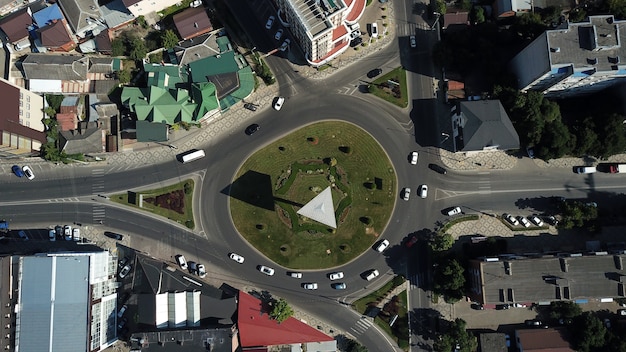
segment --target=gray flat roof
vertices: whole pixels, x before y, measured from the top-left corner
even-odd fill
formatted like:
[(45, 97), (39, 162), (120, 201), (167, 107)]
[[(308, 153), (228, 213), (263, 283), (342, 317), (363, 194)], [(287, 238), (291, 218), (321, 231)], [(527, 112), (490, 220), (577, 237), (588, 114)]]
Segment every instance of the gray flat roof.
[(481, 262), (485, 303), (538, 302), (546, 301), (597, 298), (623, 297), (624, 293), (619, 280), (626, 275), (623, 266), (626, 262), (626, 254), (614, 255), (593, 255), (577, 257), (557, 257), (502, 260), (495, 262)]
[(331, 14), (340, 8), (338, 5), (342, 3), (336, 3), (332, 0), (325, 0), (321, 1), (317, 0), (290, 0), (288, 2), (308, 32), (314, 37), (319, 33), (330, 28), (330, 24), (326, 19), (326, 15)]
[(17, 343), (20, 350), (33, 352), (42, 351), (52, 351), (83, 352), (88, 350), (88, 330), (89, 260), (89, 256), (53, 256), (49, 257), (23, 257), (22, 267), (19, 309), (19, 337)]
[(599, 71), (607, 71), (615, 69), (615, 65), (620, 61), (626, 62), (626, 48), (620, 44), (626, 33), (626, 21), (618, 21), (608, 14), (602, 16), (589, 16), (589, 22), (569, 23), (567, 29), (546, 31), (547, 33), (551, 64), (556, 66), (573, 64), (574, 68), (595, 68)]

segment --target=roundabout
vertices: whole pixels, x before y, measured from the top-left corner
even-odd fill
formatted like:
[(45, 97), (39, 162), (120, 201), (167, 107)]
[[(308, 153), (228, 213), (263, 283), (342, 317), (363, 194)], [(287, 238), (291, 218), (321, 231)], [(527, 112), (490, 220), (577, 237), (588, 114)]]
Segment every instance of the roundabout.
[[(385, 151), (369, 133), (353, 124), (339, 121), (325, 121), (308, 125), (274, 141), (254, 153), (241, 165), (234, 178), (230, 191), (230, 211), (235, 228), (249, 243), (275, 263), (291, 269), (321, 269), (339, 266), (349, 262), (371, 247), (386, 227), (394, 207), (398, 188), (395, 170)], [(328, 195), (326, 204), (318, 196), (325, 193)], [(327, 220), (316, 218), (316, 214)]]

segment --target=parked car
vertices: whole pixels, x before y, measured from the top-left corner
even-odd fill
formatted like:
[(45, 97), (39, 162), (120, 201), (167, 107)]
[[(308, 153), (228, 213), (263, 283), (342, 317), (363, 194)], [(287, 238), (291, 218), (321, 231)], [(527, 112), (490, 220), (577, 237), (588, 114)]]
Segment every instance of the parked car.
[(63, 236), (63, 227), (59, 225), (57, 225), (56, 227), (55, 225), (55, 230), (56, 236), (62, 238)]
[(244, 108), (245, 108), (251, 111), (255, 111), (257, 110), (257, 106), (254, 104), (250, 103), (246, 103), (245, 105), (244, 103)]
[(270, 276), (274, 275), (275, 271), (273, 268), (267, 267), (263, 265), (259, 265), (261, 266), (258, 266), (258, 270), (262, 273), (266, 274), (266, 275)]
[(268, 30), (272, 28), (270, 27), (272, 27), (275, 20), (275, 18), (274, 16), (270, 16), (267, 21), (265, 27)]
[(534, 215), (529, 218), (532, 223), (537, 226), (540, 227), (544, 225), (543, 221), (538, 217)]
[(407, 248), (411, 248), (418, 240), (417, 236), (414, 235), (406, 241), (405, 245)]
[(300, 272), (288, 272), (288, 275), (293, 278), (301, 279), (302, 277), (302, 273)]
[(519, 225), (519, 223), (517, 219), (511, 215), (509, 214), (504, 214), (505, 219), (510, 223), (515, 226)]
[(434, 171), (444, 175), (447, 174), (447, 170), (444, 168), (436, 164), (432, 164), (432, 163), (428, 165), (429, 168)]
[(18, 232), (18, 236), (25, 241), (28, 241), (29, 239), (29, 238), (25, 232), (26, 231), (21, 230)]
[(197, 275), (201, 278), (207, 277), (206, 276), (206, 269), (204, 265), (202, 264), (198, 264), (197, 267)]
[(482, 304), (478, 303), (472, 303), (471, 306), (472, 309), (479, 310), (484, 310), (484, 306)]
[(447, 215), (449, 216), (453, 216), (459, 214), (463, 213), (462, 212), (461, 208), (457, 206), (458, 207), (454, 207), (449, 210), (448, 209)]
[(518, 216), (519, 220), (523, 226), (527, 228), (531, 226), (530, 222), (523, 216)]
[(318, 288), (318, 284), (316, 283), (305, 283), (301, 285), (306, 289), (309, 290), (317, 290)]
[(527, 154), (529, 158), (534, 159), (535, 157), (534, 148), (530, 146), (529, 145), (526, 149)]
[(371, 79), (381, 74), (382, 73), (382, 69), (378, 68), (370, 70), (367, 74), (367, 77)]
[(528, 326), (534, 327), (538, 327), (542, 325), (542, 323), (541, 321), (536, 319), (531, 319), (533, 320), (525, 320), (525, 324)]
[(109, 232), (105, 232), (105, 236), (106, 236), (113, 239), (118, 240), (123, 240), (123, 235), (115, 233)]
[(122, 279), (124, 279), (130, 272), (132, 268), (132, 267), (129, 263), (122, 268), (122, 269), (119, 274), (119, 278)]
[(64, 228), (64, 236), (66, 241), (71, 241), (72, 239), (72, 228), (70, 225), (66, 225)]
[(378, 32), (378, 27), (376, 22), (374, 22), (370, 24), (371, 37), (373, 38), (377, 38), (379, 33)]
[(604, 324), (608, 330), (609, 329), (611, 328), (611, 322), (609, 318), (605, 318), (604, 320)]
[(334, 272), (329, 274), (329, 278), (332, 282), (332, 280), (336, 280), (344, 278), (344, 273), (342, 272)]
[(120, 309), (119, 311), (118, 309), (118, 313), (117, 315), (118, 319), (122, 317), (127, 309), (128, 308), (127, 305), (123, 305)]
[(350, 32), (349, 36), (350, 40), (353, 40), (360, 37), (362, 33), (358, 29), (351, 32)]
[(379, 274), (378, 270), (374, 269), (373, 268), (366, 276), (366, 280), (369, 281), (370, 281), (379, 276)]
[(15, 165), (12, 166), (12, 171), (16, 176), (21, 178), (22, 177), (24, 176), (24, 173), (20, 167), (21, 166)]
[(409, 38), (411, 48), (416, 48), (416, 37), (415, 35), (411, 35)]
[(361, 44), (362, 44), (363, 41), (361, 37), (358, 37), (350, 41), (350, 45), (351, 47), (355, 47)]
[(52, 241), (56, 241), (56, 231), (54, 229), (50, 229), (49, 232), (49, 240)]
[(580, 174), (588, 174), (597, 172), (596, 167), (590, 166), (580, 166), (574, 168), (574, 172)]
[(242, 256), (235, 253), (230, 253), (229, 256), (229, 258), (241, 264), (244, 262), (245, 258)]
[(381, 253), (388, 247), (390, 243), (388, 240), (384, 239), (377, 245), (376, 250), (377, 252)]
[(257, 124), (251, 124), (245, 129), (245, 133), (248, 135), (251, 135), (258, 131), (260, 128), (261, 127)]
[(118, 265), (120, 268), (124, 266), (129, 262), (129, 258), (127, 257), (126, 257), (122, 258), (122, 259), (118, 261)]
[(284, 52), (285, 51), (286, 51), (289, 46), (291, 41), (289, 40), (291, 39), (287, 38), (280, 47), (279, 49)]
[(125, 317), (123, 318), (119, 321), (117, 328), (118, 326), (118, 330), (120, 330), (124, 328), (127, 322), (127, 318)]
[(511, 342), (510, 335), (506, 334), (505, 334), (505, 343), (507, 348), (510, 347), (511, 347)]
[(335, 283), (331, 284), (331, 287), (337, 290), (343, 290), (347, 288), (347, 285), (344, 283)]
[(419, 197), (425, 199), (423, 198), (427, 198), (428, 188), (428, 186), (424, 184), (420, 186), (418, 192)]
[(35, 178), (34, 174), (32, 170), (29, 166), (26, 165), (22, 167), (22, 170), (24, 174), (29, 180), (33, 180)]
[(626, 316), (626, 309), (620, 309), (617, 311), (618, 315), (622, 316)]
[(511, 306), (508, 304), (498, 304), (500, 305), (496, 305), (496, 310), (506, 310), (510, 309)]
[(280, 111), (284, 103), (285, 99), (284, 97), (280, 96), (278, 96), (273, 106), (275, 110)]
[(418, 152), (416, 151), (412, 151), (409, 157), (410, 162), (412, 165), (416, 165), (418, 161)]
[(403, 189), (405, 190), (404, 191), (403, 196), (402, 195), (403, 200), (408, 201), (410, 199), (411, 189), (412, 188), (407, 187)]
[(74, 241), (80, 241), (81, 239), (80, 233), (80, 229), (78, 228), (73, 228), (72, 232), (72, 236)]
[(184, 256), (185, 255), (177, 255), (176, 258), (178, 265), (179, 263), (180, 268), (184, 270), (188, 270), (188, 265), (186, 260)]
[(280, 40), (281, 36), (282, 38), (283, 33), (283, 29), (282, 28), (278, 30), (275, 34), (274, 39), (276, 40)]

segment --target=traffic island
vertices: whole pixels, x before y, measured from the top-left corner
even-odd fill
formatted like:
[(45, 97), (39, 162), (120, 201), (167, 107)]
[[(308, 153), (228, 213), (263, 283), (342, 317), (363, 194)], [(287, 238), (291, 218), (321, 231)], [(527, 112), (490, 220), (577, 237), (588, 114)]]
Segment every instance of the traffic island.
[(320, 269), (338, 266), (348, 262), (370, 248), (387, 225), (397, 197), (397, 183), (394, 169), (384, 150), (367, 132), (352, 124), (336, 121), (327, 121), (309, 125), (282, 138), (256, 152), (241, 166), (229, 188), (231, 217), (236, 228), (247, 241), (269, 258), (280, 265), (294, 269)]

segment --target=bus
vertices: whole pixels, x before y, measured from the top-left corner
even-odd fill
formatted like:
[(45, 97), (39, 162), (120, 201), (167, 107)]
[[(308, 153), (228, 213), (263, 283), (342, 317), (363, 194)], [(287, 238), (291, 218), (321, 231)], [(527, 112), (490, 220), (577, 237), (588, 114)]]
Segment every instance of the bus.
[(182, 163), (187, 163), (205, 157), (205, 152), (202, 150), (195, 150), (195, 149), (182, 154), (182, 155), (180, 159)]

